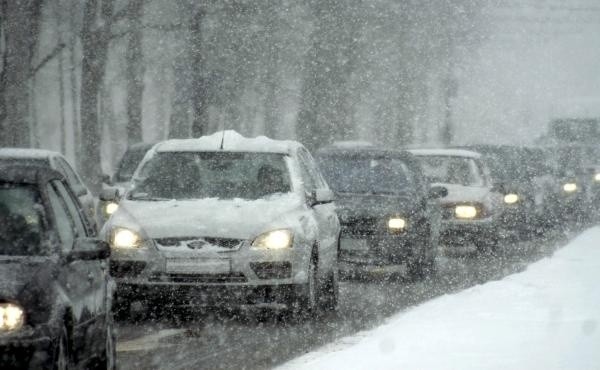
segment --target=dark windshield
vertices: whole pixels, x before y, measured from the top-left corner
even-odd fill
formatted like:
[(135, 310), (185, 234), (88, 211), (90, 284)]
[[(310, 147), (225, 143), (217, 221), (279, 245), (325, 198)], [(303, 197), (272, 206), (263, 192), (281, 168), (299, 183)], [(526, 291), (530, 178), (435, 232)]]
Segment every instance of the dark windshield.
[(466, 186), (484, 186), (485, 182), (480, 169), (474, 159), (466, 157), (452, 156), (418, 156), (420, 162), (421, 162), (424, 173), (430, 183), (441, 183), (454, 184)]
[(49, 167), (50, 165), (48, 159), (38, 158), (0, 158), (0, 166), (28, 166)]
[(123, 182), (130, 181), (132, 176), (140, 162), (142, 161), (146, 153), (151, 147), (149, 146), (146, 146), (138, 148), (129, 148), (123, 156), (118, 166), (115, 178), (116, 182)]
[(508, 147), (500, 149), (494, 149), (480, 150), (493, 178), (505, 182), (509, 182), (515, 179), (531, 179), (537, 176), (542, 176), (550, 172), (550, 167), (544, 162), (543, 154), (536, 150), (519, 147)]
[(260, 153), (202, 152), (165, 152), (157, 154), (141, 168), (140, 179), (135, 181), (134, 188), (129, 195), (129, 199), (143, 200), (184, 199), (219, 198), (228, 199), (236, 198), (249, 199), (256, 199), (279, 193), (286, 193), (291, 191), (291, 182), (284, 154)]
[(408, 168), (404, 162), (398, 159), (384, 158), (357, 158), (336, 156), (320, 157), (320, 166), (324, 176), (333, 190), (340, 193), (360, 193), (387, 194), (396, 194), (405, 190), (409, 184)]
[(22, 256), (29, 255), (40, 255), (47, 254), (48, 251), (43, 249), (41, 245), (42, 226), (41, 217), (42, 208), (38, 191), (33, 186), (18, 184), (4, 183), (0, 183), (0, 255)]

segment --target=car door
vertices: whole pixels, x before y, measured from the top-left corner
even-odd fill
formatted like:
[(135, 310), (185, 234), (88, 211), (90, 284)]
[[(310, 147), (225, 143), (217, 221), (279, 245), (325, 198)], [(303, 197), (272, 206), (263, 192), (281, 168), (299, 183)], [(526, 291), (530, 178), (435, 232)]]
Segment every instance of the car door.
[[(331, 266), (337, 262), (338, 248), (338, 239), (340, 231), (340, 227), (335, 208), (335, 204), (333, 202), (324, 204), (317, 204), (312, 207), (312, 211), (317, 222), (318, 228), (321, 257), (324, 266)], [(313, 158), (305, 149), (301, 149), (298, 153), (299, 162), (305, 181), (305, 190), (312, 195), (318, 189), (330, 189), (319, 171)]]
[[(71, 303), (74, 317), (74, 340), (82, 349), (85, 347), (90, 348), (94, 339), (87, 334), (98, 328), (104, 316), (105, 311), (106, 281), (106, 261), (92, 260), (88, 261), (78, 260), (66, 264), (59, 280), (64, 288)], [(84, 239), (95, 235), (90, 225), (86, 223), (81, 207), (64, 182), (56, 180), (51, 182), (48, 191), (49, 196), (57, 221), (61, 220), (64, 237), (62, 241), (64, 246), (63, 252), (67, 253), (74, 249), (79, 247), (78, 239)]]

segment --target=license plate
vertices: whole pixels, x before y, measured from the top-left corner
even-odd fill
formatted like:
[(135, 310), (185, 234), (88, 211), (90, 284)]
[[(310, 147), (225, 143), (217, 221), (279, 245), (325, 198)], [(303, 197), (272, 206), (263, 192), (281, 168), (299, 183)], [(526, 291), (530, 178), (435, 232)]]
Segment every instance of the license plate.
[(169, 273), (192, 274), (226, 274), (231, 272), (231, 265), (229, 260), (217, 259), (196, 259), (191, 258), (187, 259), (171, 259), (166, 261), (166, 272)]
[(361, 251), (365, 251), (369, 250), (369, 246), (367, 240), (363, 239), (342, 238), (340, 242), (341, 248), (343, 250)]

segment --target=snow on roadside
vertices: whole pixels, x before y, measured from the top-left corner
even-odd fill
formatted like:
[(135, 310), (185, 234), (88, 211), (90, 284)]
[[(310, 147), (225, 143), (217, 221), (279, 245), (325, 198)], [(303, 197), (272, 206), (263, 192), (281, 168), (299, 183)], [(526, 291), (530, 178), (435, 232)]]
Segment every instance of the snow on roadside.
[(470, 288), (456, 294), (443, 296), (392, 317), (382, 326), (332, 343), (283, 365), (280, 369), (500, 369), (600, 369), (600, 226), (586, 231), (552, 256), (530, 265), (526, 271), (492, 282)]

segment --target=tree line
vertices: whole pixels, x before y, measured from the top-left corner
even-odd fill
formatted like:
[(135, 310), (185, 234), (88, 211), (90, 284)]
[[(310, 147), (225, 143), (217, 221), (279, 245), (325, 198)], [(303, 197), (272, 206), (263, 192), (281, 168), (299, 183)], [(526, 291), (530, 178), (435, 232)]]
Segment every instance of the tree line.
[(453, 64), (459, 62), (462, 50), (475, 47), (482, 36), (482, 0), (264, 0), (0, 0), (1, 59), (0, 84), (0, 142), (1, 146), (42, 147), (61, 151), (73, 159), (88, 184), (97, 192), (103, 170), (111, 166), (128, 144), (172, 138), (197, 137), (226, 127), (248, 135), (264, 134), (276, 138), (296, 138), (314, 149), (336, 140), (364, 139), (387, 145), (404, 145), (433, 135), (449, 141), (448, 128), (439, 126), (448, 110)]

